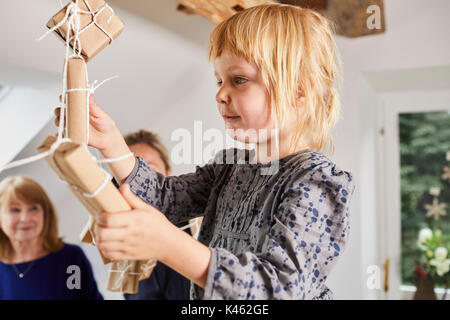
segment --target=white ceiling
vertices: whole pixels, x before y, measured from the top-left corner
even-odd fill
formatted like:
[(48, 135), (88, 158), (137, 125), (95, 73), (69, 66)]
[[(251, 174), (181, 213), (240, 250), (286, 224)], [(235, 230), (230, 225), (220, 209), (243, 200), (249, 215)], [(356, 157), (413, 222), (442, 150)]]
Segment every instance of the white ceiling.
[(117, 6), (130, 12), (140, 17), (164, 27), (171, 31), (181, 35), (188, 39), (192, 40), (196, 43), (206, 47), (208, 43), (209, 35), (215, 25), (201, 15), (189, 15), (176, 10), (178, 3), (176, 0), (109, 0), (108, 2), (113, 8)]

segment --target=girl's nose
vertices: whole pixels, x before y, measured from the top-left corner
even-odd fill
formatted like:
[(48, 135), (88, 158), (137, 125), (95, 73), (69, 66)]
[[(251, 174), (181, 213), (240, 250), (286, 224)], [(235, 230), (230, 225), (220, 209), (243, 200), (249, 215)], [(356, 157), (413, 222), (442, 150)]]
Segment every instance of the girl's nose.
[(228, 104), (229, 102), (229, 95), (226, 90), (226, 87), (224, 86), (222, 86), (219, 90), (216, 95), (216, 99), (217, 103), (222, 104)]

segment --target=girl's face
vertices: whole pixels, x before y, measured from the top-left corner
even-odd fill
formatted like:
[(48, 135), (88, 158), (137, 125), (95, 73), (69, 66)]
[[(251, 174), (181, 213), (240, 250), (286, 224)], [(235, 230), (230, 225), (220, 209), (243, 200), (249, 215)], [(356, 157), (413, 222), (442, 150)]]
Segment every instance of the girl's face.
[[(270, 104), (270, 98), (264, 84), (260, 70), (255, 63), (250, 63), (243, 58), (224, 52), (222, 55), (214, 60), (214, 64), (215, 74), (219, 88), (216, 97), (219, 112), (224, 119), (227, 129), (234, 131), (240, 129), (244, 131), (251, 129), (256, 130), (256, 133), (263, 129), (272, 130)], [(233, 138), (244, 143), (242, 135), (234, 134)], [(270, 135), (270, 130), (266, 132)]]
[(44, 221), (44, 214), (42, 206), (39, 204), (30, 205), (18, 199), (13, 201), (0, 212), (0, 226), (2, 230), (8, 237), (12, 241), (32, 241), (37, 239), (40, 235), (43, 229)]

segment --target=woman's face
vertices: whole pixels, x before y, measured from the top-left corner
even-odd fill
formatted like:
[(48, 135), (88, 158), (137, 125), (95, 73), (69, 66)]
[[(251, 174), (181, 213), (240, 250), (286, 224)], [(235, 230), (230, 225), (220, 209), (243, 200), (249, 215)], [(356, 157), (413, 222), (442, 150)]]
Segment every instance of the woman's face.
[(136, 143), (138, 144), (129, 145), (130, 150), (137, 156), (141, 157), (152, 169), (166, 176), (171, 175), (171, 170), (167, 171), (164, 162), (161, 157), (157, 150), (151, 147), (145, 143)]
[(22, 242), (23, 241), (32, 241), (38, 239), (42, 232), (44, 224), (44, 214), (42, 206), (39, 204), (28, 204), (18, 199), (14, 200), (0, 212), (0, 226), (2, 230), (8, 237), (12, 241)]

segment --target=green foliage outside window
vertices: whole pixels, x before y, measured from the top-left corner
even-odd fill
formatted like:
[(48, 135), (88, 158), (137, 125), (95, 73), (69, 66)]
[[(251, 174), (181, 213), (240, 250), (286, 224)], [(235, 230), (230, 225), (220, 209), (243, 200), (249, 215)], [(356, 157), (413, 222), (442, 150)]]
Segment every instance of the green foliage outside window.
[[(418, 245), (418, 236), (421, 229), (426, 228), (433, 230), (440, 230), (444, 238), (444, 246), (448, 246), (445, 239), (449, 239), (450, 231), (450, 179), (449, 175), (450, 159), (450, 112), (429, 112), (427, 113), (411, 113), (399, 115), (401, 199), (402, 249), (402, 283), (406, 285), (416, 285), (413, 271), (421, 262), (421, 251)], [(436, 287), (445, 287), (446, 278), (449, 274), (448, 272), (443, 278), (435, 275)]]

